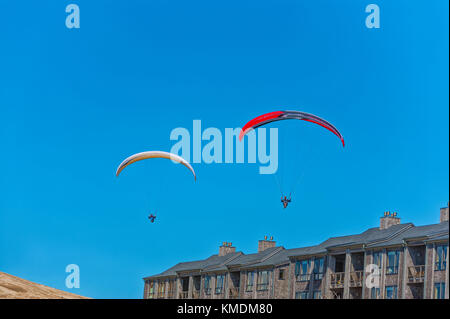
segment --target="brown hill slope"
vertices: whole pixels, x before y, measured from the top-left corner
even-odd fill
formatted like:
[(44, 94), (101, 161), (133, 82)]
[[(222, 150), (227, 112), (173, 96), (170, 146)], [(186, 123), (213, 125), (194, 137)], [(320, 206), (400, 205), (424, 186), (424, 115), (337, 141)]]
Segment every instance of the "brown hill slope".
[(85, 297), (81, 296), (56, 289), (52, 288), (26, 280), (15, 276), (0, 272), (0, 299), (88, 299)]

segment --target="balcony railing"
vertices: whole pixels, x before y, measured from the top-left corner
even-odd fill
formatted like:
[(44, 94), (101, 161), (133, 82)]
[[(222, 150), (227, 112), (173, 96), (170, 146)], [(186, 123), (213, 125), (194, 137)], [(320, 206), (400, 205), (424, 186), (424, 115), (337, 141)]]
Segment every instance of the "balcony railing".
[(183, 291), (179, 293), (179, 298), (182, 299), (187, 299), (188, 297), (188, 291)]
[(353, 287), (362, 287), (363, 277), (363, 271), (355, 271), (350, 273), (350, 286)]
[(311, 275), (312, 274), (299, 274), (296, 276), (296, 280), (301, 282), (302, 281), (310, 281)]
[(173, 290), (169, 290), (168, 292), (167, 299), (174, 299), (175, 295), (175, 291)]
[(408, 282), (411, 283), (417, 283), (424, 282), (425, 270), (425, 266), (423, 265), (420, 265), (416, 266), (409, 266), (408, 269)]
[(339, 272), (337, 273), (332, 273), (331, 276), (330, 282), (331, 288), (343, 288), (344, 286), (344, 284), (345, 272)]
[(313, 275), (313, 279), (316, 280), (321, 280), (323, 278), (324, 274), (325, 273), (314, 273)]
[(446, 270), (446, 261), (444, 260), (440, 262), (435, 262), (435, 266), (434, 270), (437, 271), (442, 271)]
[(389, 275), (393, 275), (398, 274), (398, 268), (400, 267), (396, 266), (387, 266), (386, 269), (386, 274)]
[(268, 290), (268, 283), (261, 283), (257, 284), (257, 290), (260, 291)]
[(165, 297), (165, 293), (163, 290), (162, 292), (158, 292), (157, 298), (160, 299), (164, 299)]
[(200, 297), (200, 290), (196, 289), (195, 288), (192, 292), (192, 298), (195, 299), (199, 299)]
[(232, 288), (230, 289), (229, 290), (229, 298), (231, 299), (235, 299), (239, 298), (239, 288)]

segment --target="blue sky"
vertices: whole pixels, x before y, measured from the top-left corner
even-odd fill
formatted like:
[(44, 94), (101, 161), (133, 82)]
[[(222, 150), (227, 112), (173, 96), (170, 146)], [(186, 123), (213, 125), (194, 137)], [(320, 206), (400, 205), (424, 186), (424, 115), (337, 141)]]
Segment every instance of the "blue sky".
[[(0, 167), (0, 270), (43, 284), (95, 298), (141, 298), (143, 287), (142, 277), (160, 272), (180, 261), (199, 260), (217, 252), (221, 242), (228, 241), (247, 254), (257, 251), (257, 241), (267, 234), (287, 248), (316, 244), (332, 236), (353, 234), (378, 225), (378, 219), (385, 210), (397, 211), (402, 220), (420, 225), (439, 222), (439, 208), (447, 204), (449, 191), (448, 1), (376, 1), (381, 10), (381, 29), (366, 29), (365, 22), (367, 1), (142, 1), (0, 1)], [(259, 175), (256, 164), (193, 164), (199, 179), (194, 183), (189, 171), (164, 160), (141, 162), (127, 168), (119, 178), (114, 177), (117, 165), (128, 155), (145, 150), (169, 150), (175, 142), (168, 140), (171, 130), (178, 127), (192, 128), (192, 121), (200, 118), (203, 127), (238, 128), (257, 115), (281, 109), (293, 109), (314, 113), (332, 122), (346, 138), (345, 150), (335, 136), (320, 127), (297, 121), (273, 124), (283, 135), (280, 163), (287, 180), (299, 173), (303, 174), (290, 206), (283, 211), (274, 177)], [(78, 3), (81, 13), (81, 29), (65, 28), (65, 5)], [(69, 289), (64, 286), (67, 264), (80, 265), (81, 289)], [(151, 225), (145, 217), (158, 206), (158, 221)]]

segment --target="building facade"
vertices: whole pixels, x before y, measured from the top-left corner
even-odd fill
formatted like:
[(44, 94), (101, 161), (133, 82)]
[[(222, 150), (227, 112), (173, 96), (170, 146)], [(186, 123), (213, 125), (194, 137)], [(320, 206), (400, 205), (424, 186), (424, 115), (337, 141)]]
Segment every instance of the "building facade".
[(224, 242), (219, 248), (219, 253), (203, 260), (180, 263), (159, 274), (144, 278), (144, 299), (265, 299), (269, 298), (298, 299), (449, 299), (448, 243), (449, 235), (448, 206), (440, 210), (440, 223), (422, 226), (416, 226), (411, 223), (402, 224), (396, 213), (386, 212), (380, 219), (380, 226), (355, 235), (330, 238), (315, 246), (290, 249), (275, 245), (275, 240), (266, 237), (258, 242), (258, 253), (246, 254), (237, 251), (230, 243)]

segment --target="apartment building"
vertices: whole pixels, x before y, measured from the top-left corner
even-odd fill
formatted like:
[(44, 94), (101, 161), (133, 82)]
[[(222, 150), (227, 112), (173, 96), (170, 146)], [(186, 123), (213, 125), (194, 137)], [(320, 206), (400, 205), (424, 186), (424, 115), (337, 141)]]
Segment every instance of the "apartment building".
[(177, 299), (261, 299), (269, 298), (298, 299), (436, 299), (449, 298), (448, 243), (449, 235), (448, 206), (440, 209), (440, 223), (416, 227), (413, 223), (402, 223), (396, 213), (385, 212), (381, 218), (379, 227), (371, 228), (359, 234), (330, 238), (315, 246), (289, 249), (276, 245), (274, 239), (266, 237), (258, 242), (258, 252), (251, 254), (238, 253), (231, 243), (225, 242), (219, 247), (219, 253), (203, 260), (180, 263), (159, 274), (144, 278), (144, 298)]

